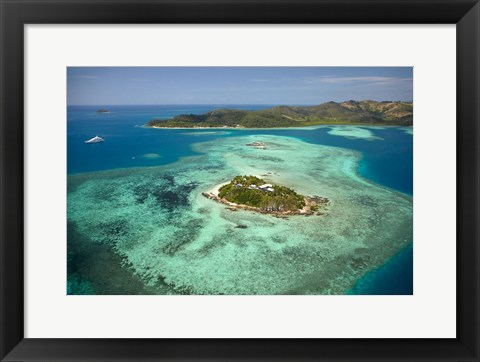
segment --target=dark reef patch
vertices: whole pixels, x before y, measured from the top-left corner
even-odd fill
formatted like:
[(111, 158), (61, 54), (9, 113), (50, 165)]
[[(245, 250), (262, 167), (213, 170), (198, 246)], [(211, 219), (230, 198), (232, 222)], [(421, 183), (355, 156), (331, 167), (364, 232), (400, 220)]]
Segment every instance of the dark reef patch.
[(373, 199), (372, 197), (363, 195), (358, 195), (353, 198), (352, 199), (358, 204), (362, 206), (367, 207), (374, 209), (378, 207), (378, 202)]
[(169, 211), (171, 211), (175, 209), (189, 206), (189, 195), (198, 185), (197, 183), (193, 182), (183, 185), (175, 183), (175, 180), (173, 176), (166, 174), (162, 179), (155, 182), (144, 183), (136, 186), (132, 189), (135, 199), (138, 204), (144, 204), (149, 198), (153, 198), (158, 206)]
[(116, 243), (118, 241), (118, 237), (127, 236), (129, 228), (128, 227), (128, 221), (123, 219), (119, 219), (117, 220), (105, 223), (101, 223), (97, 226), (100, 230), (98, 234), (103, 236), (102, 243), (109, 245), (113, 247)]
[(146, 287), (140, 277), (134, 274), (130, 266), (126, 264), (122, 257), (115, 253), (110, 246), (92, 241), (84, 235), (79, 232), (74, 222), (68, 221), (67, 226), (67, 295), (79, 295), (83, 294), (94, 295), (120, 295), (165, 294), (172, 292), (172, 288), (165, 284), (160, 282), (156, 287)]
[(199, 219), (189, 219), (187, 225), (181, 221), (181, 217), (179, 214), (179, 220), (173, 224), (179, 229), (175, 232), (175, 236), (172, 240), (164, 241), (165, 244), (160, 248), (162, 252), (169, 256), (173, 256), (177, 253), (183, 249), (183, 247), (190, 243), (196, 239), (202, 227), (202, 221)]

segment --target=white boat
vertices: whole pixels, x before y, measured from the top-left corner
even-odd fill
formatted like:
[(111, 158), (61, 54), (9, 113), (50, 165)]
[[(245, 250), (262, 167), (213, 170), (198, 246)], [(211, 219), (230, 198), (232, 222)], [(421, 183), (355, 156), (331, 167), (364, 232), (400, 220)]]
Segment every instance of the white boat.
[(95, 143), (104, 142), (105, 140), (98, 136), (96, 136), (91, 139), (84, 142), (88, 144)]

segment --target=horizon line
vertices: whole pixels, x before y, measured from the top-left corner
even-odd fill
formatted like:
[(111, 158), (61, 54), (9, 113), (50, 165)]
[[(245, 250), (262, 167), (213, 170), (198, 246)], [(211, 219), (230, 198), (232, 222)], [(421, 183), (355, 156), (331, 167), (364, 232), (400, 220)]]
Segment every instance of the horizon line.
[(138, 104), (67, 104), (67, 106), (126, 106), (173, 106), (192, 105), (196, 106), (219, 105), (265, 105), (282, 106), (280, 105), (289, 106), (312, 106), (319, 105), (331, 102), (338, 103), (342, 103), (351, 101), (360, 102), (370, 101), (377, 102), (398, 102), (413, 103), (413, 100), (382, 100), (382, 101), (370, 99), (355, 100), (349, 99), (350, 100), (338, 101), (327, 101), (320, 103), (281, 103), (166, 103)]

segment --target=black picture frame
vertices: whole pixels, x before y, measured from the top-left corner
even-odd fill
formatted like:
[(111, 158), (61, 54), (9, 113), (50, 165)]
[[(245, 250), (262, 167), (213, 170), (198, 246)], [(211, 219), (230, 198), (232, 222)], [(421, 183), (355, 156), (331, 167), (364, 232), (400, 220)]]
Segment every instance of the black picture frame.
[[(0, 340), (0, 357), (2, 361), (152, 361), (276, 361), (382, 360), (387, 361), (479, 361), (479, 184), (479, 108), (480, 6), (477, 0), (316, 0), (229, 1), (221, 0), (94, 1), (88, 0), (0, 0), (1, 24), (1, 121), (0, 208), (1, 275), (0, 296), (1, 307)], [(266, 24), (311, 23), (345, 24), (349, 23), (456, 24), (457, 54), (457, 294), (457, 338), (453, 339), (93, 339), (24, 339), (24, 137), (24, 24), (110, 24), (181, 23), (262, 23)]]

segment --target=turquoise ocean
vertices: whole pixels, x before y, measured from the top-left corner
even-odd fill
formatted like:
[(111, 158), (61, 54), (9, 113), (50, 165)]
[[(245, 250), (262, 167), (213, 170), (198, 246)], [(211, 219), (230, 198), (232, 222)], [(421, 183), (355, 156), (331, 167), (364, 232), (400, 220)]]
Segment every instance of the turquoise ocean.
[[(170, 167), (180, 160), (193, 158), (201, 156), (194, 144), (201, 143), (214, 144), (245, 137), (286, 137), (310, 144), (355, 151), (360, 157), (356, 171), (361, 178), (402, 195), (408, 199), (413, 199), (413, 128), (399, 127), (320, 127), (280, 129), (197, 129), (193, 130), (177, 129), (153, 129), (143, 127), (152, 118), (165, 119), (180, 114), (201, 114), (217, 108), (260, 109), (271, 107), (271, 105), (162, 105), (158, 106), (108, 106), (110, 113), (95, 113), (99, 106), (68, 106), (67, 111), (67, 164), (68, 178), (93, 178), (113, 170), (124, 172), (153, 167)], [(360, 277), (347, 294), (368, 295), (413, 295), (413, 240), (384, 262)], [(69, 224), (68, 256), (69, 280), (73, 280), (74, 287), (68, 294), (93, 294), (102, 287), (95, 284), (109, 282), (92, 280), (92, 264), (105, 263), (104, 270), (113, 270), (120, 279), (122, 273), (114, 264), (124, 263), (113, 250), (98, 245), (87, 250), (81, 247), (82, 236), (74, 231), (80, 221), (76, 220), (77, 225)], [(142, 282), (132, 280), (125, 294), (141, 294), (143, 289), (140, 284), (136, 290), (135, 285)], [(104, 138), (106, 142), (86, 145), (84, 141), (97, 135)], [(68, 203), (77, 202), (68, 196)], [(101, 255), (101, 260), (94, 259), (94, 255)], [(82, 219), (86, 224), (90, 221)]]

